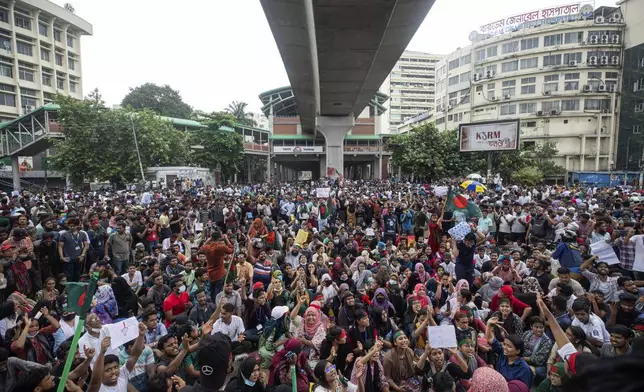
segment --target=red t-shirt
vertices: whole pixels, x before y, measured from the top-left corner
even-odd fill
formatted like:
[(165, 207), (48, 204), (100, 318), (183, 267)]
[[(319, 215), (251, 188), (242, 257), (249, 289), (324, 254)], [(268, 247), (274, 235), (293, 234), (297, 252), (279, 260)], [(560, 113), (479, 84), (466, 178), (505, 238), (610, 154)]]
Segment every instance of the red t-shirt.
[[(181, 313), (185, 311), (185, 304), (190, 300), (188, 292), (184, 292), (176, 296), (176, 293), (172, 293), (163, 301), (163, 312), (172, 311), (173, 316)], [(171, 321), (167, 319), (165, 321), (165, 326), (169, 328)]]

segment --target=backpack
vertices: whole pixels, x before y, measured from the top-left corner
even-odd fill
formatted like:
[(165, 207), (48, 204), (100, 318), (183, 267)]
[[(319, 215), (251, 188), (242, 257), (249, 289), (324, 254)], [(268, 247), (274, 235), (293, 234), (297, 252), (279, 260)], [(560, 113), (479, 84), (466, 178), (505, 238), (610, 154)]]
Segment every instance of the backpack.
[(540, 218), (534, 217), (532, 218), (530, 231), (534, 236), (539, 237), (545, 237), (546, 235), (546, 218), (544, 217)]

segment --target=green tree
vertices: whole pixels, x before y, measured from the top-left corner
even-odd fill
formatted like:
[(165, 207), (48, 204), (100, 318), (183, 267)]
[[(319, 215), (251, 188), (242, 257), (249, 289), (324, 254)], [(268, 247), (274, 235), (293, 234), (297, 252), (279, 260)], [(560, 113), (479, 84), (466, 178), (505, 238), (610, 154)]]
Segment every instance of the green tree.
[(554, 177), (563, 175), (566, 171), (564, 167), (557, 165), (551, 160), (558, 152), (555, 142), (545, 142), (543, 143), (536, 143), (534, 148), (529, 150), (524, 150), (525, 156), (534, 162), (534, 164), (545, 177)]
[(129, 106), (133, 109), (137, 110), (148, 109), (155, 112), (160, 115), (164, 116), (187, 119), (191, 117), (192, 109), (188, 104), (184, 103), (179, 92), (173, 89), (168, 85), (160, 86), (153, 83), (147, 83), (135, 88), (130, 88), (130, 91), (123, 99), (121, 104), (124, 108)]
[(231, 115), (235, 118), (236, 122), (243, 125), (252, 126), (256, 126), (256, 122), (252, 119), (251, 114), (246, 112), (246, 109), (248, 105), (247, 103), (239, 101), (233, 101), (225, 110), (225, 112)]
[(190, 132), (190, 144), (204, 146), (192, 152), (191, 157), (191, 162), (195, 165), (215, 170), (218, 163), (221, 167), (223, 178), (230, 178), (241, 169), (244, 159), (244, 146), (242, 136), (233, 131), (222, 129), (230, 120), (223, 116), (216, 115), (215, 118), (204, 122), (207, 128), (202, 129)]
[(55, 142), (56, 153), (51, 159), (51, 167), (68, 175), (74, 184), (80, 184), (85, 181), (107, 181), (120, 185), (139, 180), (141, 176), (134, 138), (135, 131), (142, 163), (144, 169), (151, 166), (180, 165), (187, 163), (189, 152), (187, 137), (183, 132), (176, 129), (168, 122), (159, 118), (155, 113), (146, 110), (138, 112), (124, 109), (113, 110), (106, 107), (98, 91), (94, 90), (86, 99), (80, 100), (57, 95), (55, 102), (60, 108), (57, 114), (57, 120), (62, 127), (65, 138)]
[(512, 181), (516, 183), (528, 186), (533, 186), (542, 181), (544, 177), (543, 173), (539, 169), (535, 167), (526, 166), (516, 171), (512, 177)]

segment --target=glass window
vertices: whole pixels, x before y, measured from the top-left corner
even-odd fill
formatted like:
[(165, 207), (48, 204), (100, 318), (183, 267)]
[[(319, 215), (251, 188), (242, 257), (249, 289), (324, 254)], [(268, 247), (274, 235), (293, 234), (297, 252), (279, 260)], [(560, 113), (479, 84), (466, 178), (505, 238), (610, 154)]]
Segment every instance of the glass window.
[(15, 17), (15, 25), (18, 27), (25, 28), (23, 29), (31, 30), (31, 21), (30, 19), (16, 14)]
[(510, 81), (504, 81), (502, 84), (502, 94), (504, 97), (508, 95), (512, 97), (516, 95), (516, 82), (517, 81), (514, 80)]
[(52, 76), (43, 73), (42, 76), (42, 84), (48, 86), (52, 86), (52, 82), (51, 80)]
[(60, 42), (62, 41), (62, 32), (60, 30), (54, 29), (54, 37), (55, 41)]
[(460, 75), (459, 74), (460, 82), (460, 83), (467, 82), (471, 81), (470, 80), (470, 73), (464, 73)]
[(34, 55), (32, 53), (32, 45), (30, 44), (19, 41), (17, 41), (17, 52), (24, 55), (30, 56)]
[(0, 76), (3, 76), (11, 78), (13, 77), (13, 71), (12, 73), (13, 67), (11, 64), (3, 63), (5, 62), (0, 62)]
[(572, 32), (568, 33), (564, 33), (564, 43), (566, 44), (570, 44), (579, 43), (583, 41), (584, 33), (582, 32)]
[(562, 63), (562, 55), (560, 54), (555, 55), (544, 56), (543, 59), (543, 66), (550, 66), (561, 65)]
[(475, 56), (476, 61), (480, 61), (485, 59), (485, 49), (479, 49), (481, 50), (477, 50)]
[(511, 72), (518, 70), (518, 60), (512, 60), (514, 61), (510, 61), (502, 63), (502, 73)]
[(2, 92), (1, 94), (0, 92), (0, 105), (5, 106), (10, 106), (14, 107), (16, 106), (15, 99), (15, 95)]
[(60, 90), (64, 90), (65, 82), (65, 78), (60, 76), (57, 76), (57, 88)]
[(512, 53), (520, 51), (519, 50), (519, 41), (512, 41), (514, 42), (510, 42), (504, 43), (502, 45), (502, 54)]
[(533, 38), (523, 39), (519, 42), (521, 42), (521, 50), (528, 50), (536, 48), (538, 48), (539, 44), (539, 40), (538, 36)]
[(471, 54), (468, 54), (460, 58), (460, 66), (466, 65), (471, 63)]
[(547, 75), (545, 76), (544, 77), (544, 82), (549, 82), (558, 81), (559, 79), (559, 75)]
[(521, 103), (519, 106), (519, 113), (522, 114), (531, 113), (535, 113), (536, 111), (536, 103)]
[(11, 39), (7, 37), (3, 36), (0, 36), (0, 49), (4, 49), (8, 51), (11, 51), (12, 49)]
[(577, 52), (575, 53), (565, 53), (563, 56), (563, 63), (567, 65), (568, 64), (572, 61), (574, 61), (578, 64), (581, 63), (582, 59), (582, 54), (581, 52)]
[(605, 72), (605, 79), (619, 79), (619, 74), (616, 72)]
[(495, 46), (491, 46), (486, 48), (486, 56), (487, 58), (495, 56), (497, 56), (497, 52), (498, 48), (495, 44)]
[(563, 34), (559, 33), (561, 34), (557, 34), (546, 36), (544, 36), (544, 46), (562, 45), (563, 41)]
[(585, 99), (584, 104), (584, 110), (600, 110), (601, 106), (601, 100), (599, 99)]
[(47, 25), (43, 23), (39, 23), (39, 31), (40, 35), (47, 36), (48, 36), (48, 27)]
[(580, 73), (576, 72), (577, 73), (567, 73), (564, 75), (564, 79), (567, 80), (578, 80), (580, 77)]
[(522, 85), (521, 88), (521, 94), (524, 95), (535, 94), (536, 92), (536, 85)]
[(563, 89), (566, 91), (574, 91), (579, 90), (579, 81), (577, 80), (566, 80), (564, 83), (565, 88)]
[(0, 9), (0, 21), (3, 22), (7, 23), (9, 22), (8, 11), (5, 9)]
[(546, 112), (550, 112), (552, 110), (560, 110), (560, 101), (546, 101), (542, 102), (542, 111)]
[(448, 81), (448, 85), (451, 86), (458, 84), (460, 79), (458, 75), (452, 77), (450, 77)]
[(68, 34), (67, 37), (67, 46), (73, 48), (74, 46), (74, 38)]
[(69, 85), (69, 89), (71, 93), (76, 93), (76, 89), (77, 83), (70, 80)]
[(494, 74), (498, 73), (497, 72), (497, 65), (495, 64), (491, 65), (487, 66), (486, 65), (485, 70), (487, 74), (487, 71), (491, 71)]
[(522, 59), (520, 61), (520, 68), (523, 69), (528, 69), (537, 68), (538, 66), (538, 59), (539, 58), (535, 57), (534, 58)]
[(41, 49), (41, 60), (46, 61), (50, 61), (50, 51), (46, 49), (42, 48)]
[(74, 70), (75, 70), (75, 60), (73, 58), (69, 57), (68, 58), (68, 65), (69, 69)]
[(35, 80), (34, 72), (35, 71), (20, 67), (19, 70), (19, 79), (34, 82)]
[(578, 99), (571, 99), (569, 100), (562, 100), (561, 103), (561, 110), (564, 111), (579, 111), (580, 107), (580, 100)]
[(21, 95), (31, 96), (36, 97), (37, 95), (36, 90), (25, 88), (20, 88), (20, 91)]
[(55, 59), (56, 65), (63, 66), (63, 55), (58, 53), (55, 54)]
[(487, 86), (487, 99), (493, 99), (495, 96), (495, 83), (488, 83)]
[(456, 92), (449, 94), (449, 100), (448, 105), (453, 107), (456, 106), (457, 102), (458, 93)]
[(516, 104), (508, 104), (504, 105), (500, 105), (500, 115), (515, 115), (516, 113)]
[(456, 60), (449, 61), (448, 65), (448, 69), (451, 70), (452, 70), (459, 67), (459, 59), (454, 59)]

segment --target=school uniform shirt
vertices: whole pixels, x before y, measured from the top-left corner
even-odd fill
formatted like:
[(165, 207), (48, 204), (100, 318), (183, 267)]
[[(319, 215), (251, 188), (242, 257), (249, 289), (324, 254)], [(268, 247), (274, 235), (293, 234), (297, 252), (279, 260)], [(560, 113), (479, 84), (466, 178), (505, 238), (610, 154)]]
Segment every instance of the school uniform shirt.
[(591, 313), (589, 318), (589, 322), (586, 324), (581, 323), (575, 316), (572, 321), (572, 326), (578, 326), (583, 329), (587, 336), (597, 339), (606, 343), (610, 343), (610, 335), (607, 330), (603, 321), (597, 316)]

